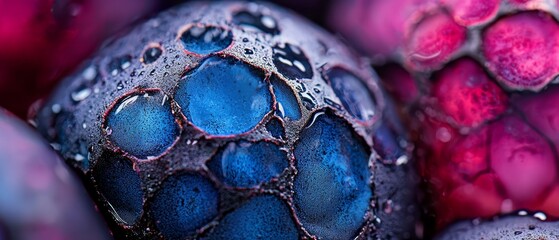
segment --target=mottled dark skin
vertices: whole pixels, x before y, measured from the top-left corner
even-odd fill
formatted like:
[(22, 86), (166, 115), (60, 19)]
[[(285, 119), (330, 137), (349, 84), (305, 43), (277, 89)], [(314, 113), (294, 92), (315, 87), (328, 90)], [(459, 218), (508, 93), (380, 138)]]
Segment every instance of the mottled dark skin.
[[(329, 232), (320, 226), (307, 228), (297, 217), (294, 180), (298, 178), (295, 161), (294, 150), (304, 129), (311, 127), (316, 118), (323, 115), (342, 123), (349, 136), (356, 137), (351, 142), (366, 149), (362, 151), (369, 154), (367, 171), (371, 177), (364, 180), (372, 196), (367, 203), (368, 208), (358, 220), (359, 226), (343, 233), (360, 238), (383, 239), (387, 236), (400, 239), (414, 239), (419, 211), (415, 199), (417, 189), (413, 164), (405, 134), (390, 108), (366, 60), (361, 59), (334, 37), (298, 16), (272, 5), (248, 3), (189, 3), (171, 9), (138, 26), (126, 35), (109, 43), (77, 72), (69, 77), (45, 104), (37, 116), (38, 130), (57, 147), (64, 159), (84, 177), (86, 184), (108, 220), (117, 238), (136, 239), (163, 238), (169, 234), (160, 232), (156, 213), (151, 212), (154, 196), (161, 192), (162, 181), (171, 175), (189, 172), (210, 180), (219, 192), (219, 214), (215, 217), (216, 221), (205, 224), (194, 233), (184, 237), (193, 238), (209, 236), (224, 215), (257, 195), (272, 195), (281, 199), (289, 208), (300, 238), (313, 238), (317, 235), (336, 236), (336, 232)], [(179, 104), (175, 97), (180, 81), (188, 81), (188, 76), (210, 56), (239, 61), (251, 68), (263, 81), (272, 94), (277, 90), (269, 82), (284, 81), (293, 92), (301, 116), (298, 121), (283, 116), (284, 104), (280, 107), (275, 96), (272, 104), (256, 125), (246, 132), (226, 135), (212, 135), (185, 117), (185, 110), (191, 106)], [(160, 155), (153, 157), (137, 157), (110, 141), (111, 130), (106, 126), (113, 108), (121, 106), (126, 96), (139, 96), (156, 89), (167, 95), (171, 112), (181, 130), (175, 141)], [(253, 188), (236, 188), (225, 185), (205, 166), (228, 142), (250, 142), (266, 141), (281, 147), (288, 154), (289, 166), (281, 174)], [(114, 209), (99, 190), (96, 171), (99, 161), (106, 161), (114, 153), (132, 163), (133, 171), (123, 171), (140, 175), (143, 204), (139, 219), (134, 222), (124, 222), (118, 215), (119, 209)], [(366, 86), (355, 89), (367, 104), (351, 99), (352, 93), (336, 96), (328, 78), (328, 70), (334, 68), (342, 69)], [(353, 170), (347, 170), (340, 162), (335, 176), (347, 174), (348, 178), (339, 177), (332, 179), (352, 187)], [(384, 121), (392, 136), (375, 140), (374, 136)], [(271, 133), (266, 126), (272, 119), (283, 128), (284, 134)], [(392, 150), (377, 154), (381, 147), (396, 139), (397, 144)], [(234, 20), (235, 12), (251, 11), (255, 18), (243, 14), (242, 20)], [(191, 44), (204, 39), (212, 43), (209, 53), (203, 45)], [(356, 104), (354, 111), (346, 111), (343, 100)], [(393, 206), (393, 211), (386, 211), (379, 207), (387, 201)], [(152, 47), (160, 47), (162, 51), (153, 51)], [(348, 141), (333, 142), (342, 145)], [(340, 199), (349, 197), (341, 194)]]

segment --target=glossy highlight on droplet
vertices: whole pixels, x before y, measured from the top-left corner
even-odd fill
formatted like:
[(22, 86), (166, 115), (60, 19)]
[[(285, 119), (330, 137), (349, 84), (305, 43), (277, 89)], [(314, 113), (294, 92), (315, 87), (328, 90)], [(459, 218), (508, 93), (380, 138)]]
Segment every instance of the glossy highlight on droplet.
[(306, 55), (302, 51), (299, 47), (288, 43), (283, 44), (278, 44), (273, 47), (273, 62), (277, 69), (281, 74), (287, 78), (292, 79), (309, 79), (313, 77), (313, 71), (309, 61)]
[(260, 13), (255, 13), (248, 11), (238, 11), (233, 17), (233, 23), (244, 27), (250, 29), (255, 29), (264, 33), (276, 35), (279, 34), (280, 31), (277, 25), (277, 21), (271, 16)]

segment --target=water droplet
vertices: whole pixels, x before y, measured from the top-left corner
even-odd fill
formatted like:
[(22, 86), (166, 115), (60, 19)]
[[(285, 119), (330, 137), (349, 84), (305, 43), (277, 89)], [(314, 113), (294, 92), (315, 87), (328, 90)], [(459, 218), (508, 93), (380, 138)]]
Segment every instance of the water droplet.
[(162, 54), (162, 50), (160, 46), (152, 46), (145, 50), (142, 59), (145, 64), (150, 64), (156, 61), (161, 55)]
[(84, 100), (88, 97), (89, 97), (92, 92), (91, 89), (85, 86), (82, 86), (82, 87), (75, 91), (71, 93), (71, 99), (75, 102), (79, 102)]
[(225, 49), (231, 44), (233, 40), (233, 36), (232, 32), (221, 27), (196, 25), (191, 27), (182, 33), (180, 39), (182, 43), (184, 48), (188, 51), (199, 54), (207, 54)]
[(253, 50), (246, 48), (244, 50), (244, 54), (250, 55), (254, 54)]
[(542, 221), (545, 221), (547, 218), (546, 214), (542, 212), (538, 212), (533, 215), (533, 216), (538, 219)]
[(90, 81), (94, 80), (97, 76), (97, 71), (94, 66), (89, 66), (82, 72), (82, 76), (85, 80)]
[(240, 11), (236, 13), (233, 17), (233, 23), (242, 26), (247, 29), (252, 30), (263, 32), (269, 34), (275, 35), (280, 33), (279, 29), (277, 25), (277, 21), (273, 18), (271, 16), (256, 12), (248, 11)]
[(108, 67), (108, 71), (111, 75), (115, 76), (121, 72), (123, 70), (131, 66), (131, 56), (127, 55), (125, 56), (123, 56), (115, 58), (109, 62)]
[(313, 74), (312, 68), (308, 59), (306, 56), (298, 47), (288, 43), (283, 44), (279, 44), (273, 47), (273, 62), (279, 72), (284, 76), (290, 79), (301, 79), (305, 78), (308, 79), (312, 78)]
[(53, 104), (51, 107), (51, 109), (52, 113), (56, 114), (60, 113), (62, 108), (61, 109), (61, 105), (57, 104)]
[(526, 211), (522, 210), (518, 212), (518, 215), (521, 216), (525, 216), (529, 213)]
[(117, 84), (117, 90), (122, 90), (124, 87), (123, 83), (121, 82), (123, 81), (119, 81)]

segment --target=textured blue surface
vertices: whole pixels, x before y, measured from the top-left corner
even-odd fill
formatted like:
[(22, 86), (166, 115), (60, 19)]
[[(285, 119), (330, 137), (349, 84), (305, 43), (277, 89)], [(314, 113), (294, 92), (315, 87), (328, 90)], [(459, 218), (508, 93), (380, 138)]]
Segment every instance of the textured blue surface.
[(289, 214), (289, 210), (286, 204), (276, 197), (272, 196), (260, 196), (252, 199), (245, 203), (237, 209), (225, 216), (221, 222), (207, 238), (213, 240), (221, 239), (238, 240), (252, 239), (273, 240), (281, 240), (298, 239), (298, 234), (294, 223)]
[(277, 139), (284, 138), (285, 138), (285, 132), (284, 128), (282, 124), (279, 119), (273, 118), (267, 123), (266, 128), (274, 138), (279, 138)]
[(299, 105), (292, 89), (282, 80), (274, 78), (272, 81), (272, 83), (278, 106), (278, 109), (282, 116), (289, 118), (293, 120), (297, 120), (301, 118), (301, 111)]
[(132, 165), (128, 160), (118, 157), (107, 157), (99, 160), (94, 170), (94, 177), (96, 181), (99, 192), (104, 196), (120, 218), (127, 224), (132, 224), (140, 217), (142, 209), (142, 200), (143, 196), (141, 186), (141, 180), (138, 174), (133, 170)]
[(362, 120), (369, 120), (375, 113), (375, 100), (372, 96), (366, 85), (353, 74), (341, 68), (334, 68), (327, 72), (327, 76), (332, 86), (335, 93), (340, 99), (343, 105), (350, 114), (356, 118)]
[(364, 216), (367, 210), (371, 196), (371, 190), (367, 184), (370, 174), (368, 167), (369, 154), (365, 145), (360, 142), (350, 126), (338, 117), (318, 113), (314, 117), (314, 122), (302, 132), (301, 137), (295, 148), (296, 163), (298, 170), (298, 174), (295, 179), (294, 186), (295, 193), (294, 197), (295, 209), (304, 227), (313, 234), (325, 239), (350, 239), (364, 222)]
[(149, 156), (158, 156), (171, 146), (180, 133), (179, 127), (171, 111), (170, 104), (167, 97), (159, 92), (152, 92), (148, 93), (141, 93), (132, 95), (120, 100), (112, 109), (106, 119), (106, 125), (110, 133), (109, 137), (111, 141), (123, 150), (139, 158), (145, 158)]
[(269, 180), (273, 177), (279, 175), (288, 165), (287, 153), (280, 150), (279, 147), (271, 143), (265, 142), (252, 143), (246, 142), (231, 142), (218, 154), (208, 163), (208, 166), (213, 173), (228, 185), (236, 187), (252, 187)]
[(184, 239), (188, 236), (194, 234), (196, 230), (210, 222), (218, 213), (218, 194), (217, 190), (210, 181), (198, 175), (184, 174), (172, 176), (164, 181), (159, 191), (155, 195), (151, 208), (151, 212), (158, 228), (167, 239)]
[(243, 133), (250, 130), (259, 123), (266, 113), (271, 110), (272, 98), (268, 86), (264, 81), (264, 76), (252, 69), (246, 64), (234, 59), (224, 59), (217, 57), (209, 57), (200, 66), (185, 76), (181, 81), (174, 97), (189, 121), (208, 133), (214, 135), (230, 135)]
[(180, 39), (185, 49), (191, 52), (199, 54), (207, 54), (225, 49), (232, 43), (233, 37), (232, 33), (228, 30), (224, 29), (220, 27), (208, 26), (193, 26), (181, 34)]

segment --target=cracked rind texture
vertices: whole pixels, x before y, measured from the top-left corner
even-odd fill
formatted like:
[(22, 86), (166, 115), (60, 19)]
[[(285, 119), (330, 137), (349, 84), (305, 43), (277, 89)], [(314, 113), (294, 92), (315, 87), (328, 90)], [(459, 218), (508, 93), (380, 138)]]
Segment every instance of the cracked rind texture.
[[(211, 237), (228, 232), (237, 236), (252, 236), (277, 224), (278, 219), (287, 219), (287, 226), (295, 226), (296, 238), (381, 238), (380, 234), (414, 237), (418, 211), (415, 201), (416, 183), (413, 172), (408, 170), (413, 163), (405, 134), (388, 109), (388, 102), (379, 86), (377, 77), (364, 59), (359, 58), (337, 39), (293, 13), (269, 4), (226, 2), (215, 3), (197, 2), (175, 7), (134, 28), (127, 34), (109, 43), (63, 83), (36, 116), (38, 129), (76, 170), (85, 177), (87, 185), (109, 221), (116, 237), (138, 239), (166, 238), (170, 239)], [(285, 163), (266, 165), (267, 169), (254, 168), (254, 160), (267, 157), (262, 148), (269, 144), (277, 146), (277, 160)], [(166, 215), (166, 205), (177, 206), (197, 215), (200, 209), (188, 202), (202, 204), (213, 211), (202, 216)], [(254, 225), (254, 233), (234, 233), (236, 223), (243, 230), (249, 227), (230, 218), (263, 217), (271, 217)], [(137, 175), (140, 179), (141, 194), (107, 187), (107, 181), (136, 183)], [(95, 172), (100, 169), (118, 169), (127, 175), (121, 178)], [(392, 202), (395, 210), (379, 213), (379, 199)], [(141, 209), (137, 209), (137, 200), (127, 199), (132, 206), (123, 206), (128, 202), (114, 198), (140, 195), (142, 199)], [(245, 209), (251, 206), (261, 206), (271, 209), (287, 209), (277, 213)], [(136, 148), (128, 143), (142, 140), (145, 147), (156, 146), (157, 150)], [(386, 134), (375, 140), (375, 135), (385, 121), (392, 122), (382, 126)], [(170, 186), (186, 193), (180, 196), (166, 189)], [(281, 238), (285, 235), (268, 232), (270, 238)], [(146, 127), (141, 124), (157, 124), (159, 118), (162, 126)], [(321, 146), (322, 151), (299, 147)], [(318, 208), (325, 205), (333, 207), (326, 212)], [(266, 203), (259, 203), (259, 199), (275, 199)], [(195, 225), (183, 224), (194, 218)], [(316, 195), (336, 197), (312, 198)], [(187, 179), (190, 185), (176, 179)], [(259, 178), (248, 182), (247, 177)], [(394, 221), (400, 217), (407, 221)], [(246, 148), (256, 148), (248, 153)]]

